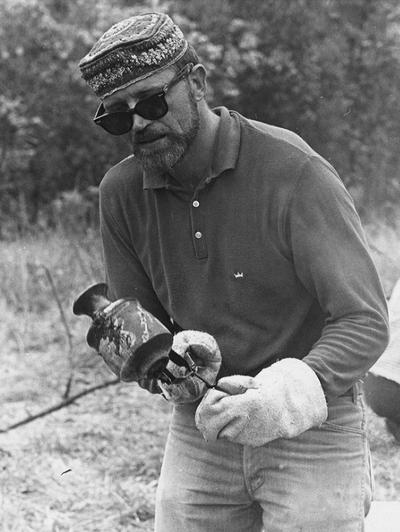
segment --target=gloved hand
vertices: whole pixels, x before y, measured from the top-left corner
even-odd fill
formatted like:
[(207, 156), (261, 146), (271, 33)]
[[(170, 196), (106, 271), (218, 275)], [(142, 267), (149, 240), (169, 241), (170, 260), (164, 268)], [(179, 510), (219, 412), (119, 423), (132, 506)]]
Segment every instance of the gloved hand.
[[(172, 350), (188, 361), (187, 353), (190, 348), (190, 357), (197, 366), (197, 371), (201, 377), (211, 384), (214, 384), (221, 364), (221, 354), (216, 340), (210, 335), (204, 332), (188, 330), (177, 332), (173, 339)], [(176, 404), (194, 402), (202, 397), (207, 390), (206, 385), (199, 379), (195, 376), (190, 374), (186, 368), (177, 366), (174, 362), (169, 361), (166, 367), (168, 371), (178, 378), (178, 382), (171, 384), (166, 384), (157, 379), (157, 381), (146, 379), (139, 381), (139, 385), (144, 388), (153, 393), (158, 393), (161, 391), (166, 399)]]
[(327, 419), (327, 406), (322, 387), (314, 371), (303, 361), (288, 357), (263, 370), (255, 378), (239, 375), (223, 378), (218, 381), (218, 387), (224, 389), (227, 393), (211, 389), (206, 393), (196, 411), (195, 418), (196, 424), (206, 440), (211, 441), (222, 439), (254, 447), (258, 447), (278, 438), (292, 438), (312, 427), (322, 424)]

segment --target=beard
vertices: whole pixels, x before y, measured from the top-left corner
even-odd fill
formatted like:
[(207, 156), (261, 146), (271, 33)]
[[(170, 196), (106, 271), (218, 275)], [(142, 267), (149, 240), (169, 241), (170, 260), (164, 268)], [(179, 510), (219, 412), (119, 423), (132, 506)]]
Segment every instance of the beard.
[[(132, 140), (134, 156), (138, 159), (145, 170), (167, 171), (172, 168), (184, 155), (196, 137), (200, 127), (200, 115), (192, 92), (190, 90), (189, 95), (189, 119), (185, 125), (182, 133), (177, 133), (170, 130), (150, 129), (135, 135)], [(141, 142), (149, 140), (160, 138), (158, 142), (162, 145), (151, 149), (141, 146)]]

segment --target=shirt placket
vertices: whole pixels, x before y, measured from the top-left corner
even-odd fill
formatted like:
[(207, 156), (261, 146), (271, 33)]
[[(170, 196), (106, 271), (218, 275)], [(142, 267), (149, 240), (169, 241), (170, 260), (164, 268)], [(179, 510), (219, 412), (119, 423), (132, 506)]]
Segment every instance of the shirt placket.
[(202, 201), (200, 198), (200, 190), (196, 189), (190, 201), (190, 215), (192, 239), (196, 257), (198, 259), (202, 259), (207, 258), (208, 254), (205, 223), (205, 218), (203, 214), (203, 208)]

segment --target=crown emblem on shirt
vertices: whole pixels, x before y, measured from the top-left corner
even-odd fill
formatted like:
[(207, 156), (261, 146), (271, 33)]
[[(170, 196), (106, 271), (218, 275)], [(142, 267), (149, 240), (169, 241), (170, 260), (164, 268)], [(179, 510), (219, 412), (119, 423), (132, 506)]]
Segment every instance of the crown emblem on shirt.
[(235, 273), (234, 272), (234, 276), (237, 280), (237, 278), (243, 278), (244, 276), (243, 272), (239, 272), (239, 271)]

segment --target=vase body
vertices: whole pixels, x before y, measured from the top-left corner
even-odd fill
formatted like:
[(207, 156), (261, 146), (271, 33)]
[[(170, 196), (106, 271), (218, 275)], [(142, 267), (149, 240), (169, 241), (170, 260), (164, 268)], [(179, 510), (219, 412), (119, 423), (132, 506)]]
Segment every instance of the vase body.
[(139, 301), (134, 298), (126, 298), (111, 302), (107, 297), (107, 284), (101, 283), (90, 287), (78, 297), (73, 306), (73, 312), (77, 315), (84, 314), (90, 316), (93, 320), (87, 335), (87, 344), (97, 351), (116, 375), (124, 382), (138, 381), (142, 379), (157, 378), (160, 372), (166, 367), (173, 340), (173, 335), (160, 321), (142, 307)]

